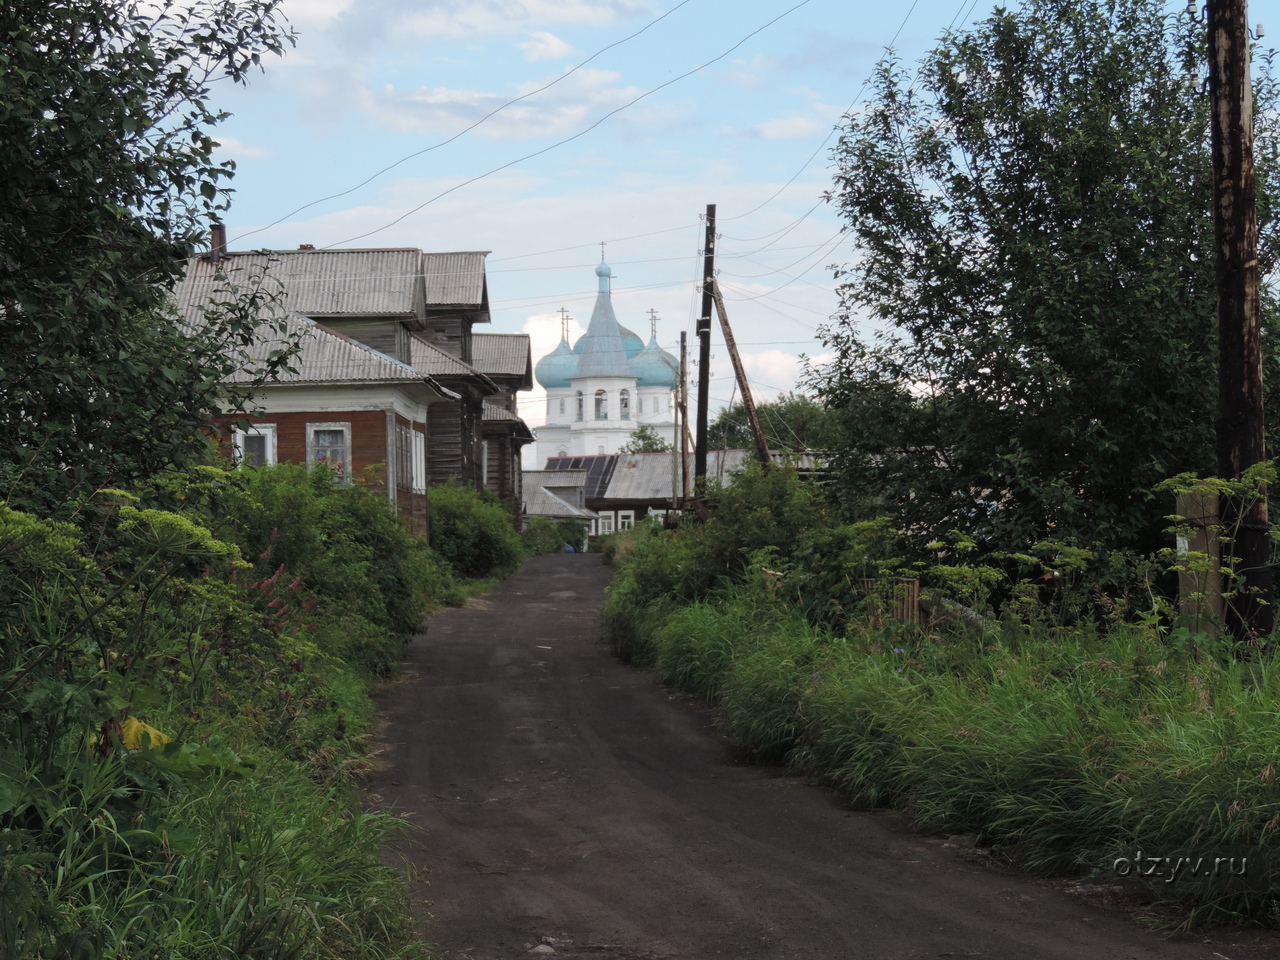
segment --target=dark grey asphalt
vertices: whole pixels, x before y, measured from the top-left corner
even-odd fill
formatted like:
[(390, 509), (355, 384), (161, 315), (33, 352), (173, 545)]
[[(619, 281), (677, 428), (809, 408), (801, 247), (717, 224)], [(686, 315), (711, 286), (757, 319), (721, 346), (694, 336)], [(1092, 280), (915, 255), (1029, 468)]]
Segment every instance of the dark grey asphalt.
[(1249, 935), (1227, 932), (1176, 943), (1080, 901), (1057, 884), (1035, 881), (977, 863), (943, 840), (913, 835), (896, 813), (852, 813), (831, 793), (774, 769), (740, 765), (705, 709), (671, 694), (648, 674), (617, 662), (600, 643), (599, 613), (609, 575), (596, 554), (537, 557), (474, 608), (436, 615), (408, 650), (405, 676), (380, 696), (384, 727), (383, 769), (371, 785), (374, 803), (390, 806), (422, 829), (410, 856), (429, 878), (430, 920), (421, 932), (449, 960), (488, 960), (541, 955), (529, 948), (551, 948), (547, 956), (699, 960), (715, 957), (827, 960), (980, 957), (996, 960), (1096, 960), (1100, 958), (1230, 960), (1276, 955)]

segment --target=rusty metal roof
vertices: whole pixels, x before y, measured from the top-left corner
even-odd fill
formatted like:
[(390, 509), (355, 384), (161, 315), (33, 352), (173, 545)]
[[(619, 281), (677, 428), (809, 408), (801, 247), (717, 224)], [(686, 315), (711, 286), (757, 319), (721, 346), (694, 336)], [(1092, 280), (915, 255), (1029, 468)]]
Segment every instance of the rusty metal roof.
[[(283, 310), (311, 317), (377, 316), (382, 317), (416, 317), (422, 310), (421, 252), (414, 248), (351, 250), (281, 251), (267, 253), (231, 253), (216, 262), (202, 256), (189, 259), (185, 276), (174, 289), (175, 304), (189, 320), (198, 320), (201, 307), (213, 300), (227, 298), (231, 286), (255, 284), (265, 275), (263, 293), (279, 293)], [(226, 279), (218, 280), (218, 273), (225, 274)]]
[(484, 308), (487, 313), (488, 299), (485, 272), (485, 258), (490, 251), (473, 251), (469, 252), (421, 253), (422, 270), (425, 276), (425, 301), (428, 307), (456, 306), (473, 309)]
[(281, 372), (277, 378), (267, 382), (280, 384), (424, 382), (444, 396), (453, 397), (457, 395), (413, 367), (324, 327), (305, 317), (292, 315), (283, 319), (284, 333), (274, 329), (264, 333), (242, 352), (242, 368), (226, 379), (227, 383), (241, 385), (253, 382), (272, 351), (284, 348), (296, 339), (300, 344), (299, 352), (292, 361), (293, 372)]
[(472, 349), (473, 365), (482, 372), (491, 376), (508, 376), (521, 377), (528, 381), (526, 389), (532, 388), (531, 340), (528, 334), (508, 334), (474, 333), (472, 337)]

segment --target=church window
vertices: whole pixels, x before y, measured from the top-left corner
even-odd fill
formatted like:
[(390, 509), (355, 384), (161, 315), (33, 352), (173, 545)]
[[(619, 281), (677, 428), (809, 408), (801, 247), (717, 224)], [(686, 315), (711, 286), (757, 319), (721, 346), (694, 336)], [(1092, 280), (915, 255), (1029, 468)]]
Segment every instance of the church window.
[(595, 420), (608, 420), (607, 397), (605, 390), (598, 390), (595, 394)]
[(559, 402), (559, 414), (564, 416), (565, 412), (565, 399), (560, 397)]
[(630, 402), (630, 394), (628, 390), (624, 389), (620, 391), (620, 419), (627, 420), (631, 419)]
[(576, 397), (577, 401), (577, 408), (576, 419), (581, 422), (584, 418), (584, 399), (582, 391), (577, 391)]

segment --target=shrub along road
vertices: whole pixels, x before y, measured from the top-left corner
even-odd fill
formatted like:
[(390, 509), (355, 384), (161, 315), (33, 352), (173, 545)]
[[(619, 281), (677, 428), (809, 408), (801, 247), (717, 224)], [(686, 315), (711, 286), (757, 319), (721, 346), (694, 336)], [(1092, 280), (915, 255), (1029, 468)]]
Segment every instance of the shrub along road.
[(778, 768), (741, 765), (704, 707), (668, 693), (651, 675), (620, 664), (601, 644), (599, 615), (609, 574), (596, 554), (538, 556), (472, 608), (442, 611), (408, 649), (403, 678), (382, 693), (383, 761), (371, 802), (393, 808), (423, 831), (403, 852), (428, 875), (431, 920), (419, 932), (449, 960), (497, 960), (528, 955), (586, 956), (630, 960), (645, 958), (874, 958), (983, 957), (989, 960), (1133, 958), (1241, 958), (1273, 956), (1271, 935), (1226, 930), (1175, 942), (1087, 904), (1059, 884), (1040, 882), (991, 866), (966, 844), (913, 835), (899, 814), (850, 812), (831, 791), (812, 786)]

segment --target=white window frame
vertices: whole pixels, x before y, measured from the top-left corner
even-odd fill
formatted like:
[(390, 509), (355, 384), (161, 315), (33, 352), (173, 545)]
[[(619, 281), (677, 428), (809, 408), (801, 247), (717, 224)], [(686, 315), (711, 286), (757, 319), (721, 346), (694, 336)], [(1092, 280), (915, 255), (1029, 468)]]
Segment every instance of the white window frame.
[(278, 463), (277, 425), (273, 423), (261, 423), (253, 425), (247, 429), (235, 428), (233, 434), (234, 462), (239, 465), (244, 461), (244, 439), (249, 436), (262, 436), (266, 438), (266, 448), (263, 466), (274, 466)]
[(411, 429), (412, 439), (412, 489), (415, 494), (423, 494), (427, 493), (426, 468), (426, 437), (423, 431)]
[(604, 535), (613, 534), (615, 527), (615, 514), (611, 511), (603, 511), (599, 513), (599, 534)]
[(309, 469), (317, 462), (315, 438), (315, 432), (322, 430), (341, 430), (344, 435), (343, 445), (345, 454), (338, 474), (342, 482), (350, 482), (352, 470), (351, 422), (308, 422), (306, 426), (306, 448), (307, 464)]
[(481, 487), (487, 487), (489, 476), (489, 441), (481, 441)]
[(619, 531), (633, 528), (635, 524), (635, 510), (619, 510), (617, 513), (617, 528)]

